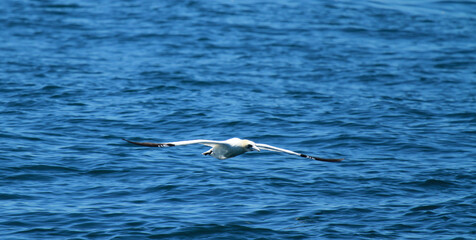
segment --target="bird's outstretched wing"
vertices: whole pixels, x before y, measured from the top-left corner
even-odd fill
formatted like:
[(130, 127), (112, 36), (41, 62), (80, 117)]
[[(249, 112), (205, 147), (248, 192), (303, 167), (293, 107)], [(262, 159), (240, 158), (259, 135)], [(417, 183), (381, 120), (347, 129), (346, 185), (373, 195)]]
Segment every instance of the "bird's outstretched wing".
[(123, 140), (133, 144), (150, 147), (169, 147), (185, 145), (196, 144), (200, 144), (208, 146), (213, 147), (217, 145), (224, 144), (222, 141), (204, 140), (200, 139), (194, 140), (181, 141), (164, 143), (160, 143), (142, 142), (136, 142), (125, 139), (121, 139)]
[(339, 162), (343, 160), (343, 158), (339, 159), (333, 159), (321, 158), (307, 155), (299, 153), (285, 149), (280, 148), (265, 144), (256, 144), (256, 146), (262, 149), (263, 149), (271, 151), (282, 152), (295, 155), (302, 157), (320, 161), (331, 162)]

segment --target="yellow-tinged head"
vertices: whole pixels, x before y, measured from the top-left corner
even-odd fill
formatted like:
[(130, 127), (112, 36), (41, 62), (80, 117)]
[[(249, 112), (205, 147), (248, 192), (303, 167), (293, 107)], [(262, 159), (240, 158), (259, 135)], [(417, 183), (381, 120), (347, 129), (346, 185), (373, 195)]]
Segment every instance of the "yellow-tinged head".
[(257, 151), (259, 152), (260, 150), (253, 141), (247, 140), (245, 139), (241, 141), (241, 145), (245, 150), (245, 151), (249, 152), (250, 151)]

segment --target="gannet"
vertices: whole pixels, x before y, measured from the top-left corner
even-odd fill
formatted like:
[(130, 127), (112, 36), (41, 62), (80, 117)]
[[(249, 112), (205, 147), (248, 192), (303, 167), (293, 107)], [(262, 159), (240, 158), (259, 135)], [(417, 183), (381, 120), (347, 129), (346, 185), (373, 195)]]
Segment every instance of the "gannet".
[(125, 139), (121, 139), (133, 144), (150, 147), (170, 147), (193, 144), (201, 144), (206, 146), (213, 147), (211, 149), (201, 154), (205, 155), (209, 155), (216, 158), (221, 160), (231, 158), (242, 154), (248, 152), (252, 151), (256, 151), (260, 152), (261, 149), (272, 151), (281, 152), (296, 155), (302, 157), (320, 161), (331, 162), (339, 162), (344, 159), (330, 159), (311, 156), (280, 148), (265, 144), (260, 144), (249, 140), (236, 138), (232, 138), (224, 141), (202, 140), (202, 139), (181, 141), (164, 143), (138, 142), (130, 141)]

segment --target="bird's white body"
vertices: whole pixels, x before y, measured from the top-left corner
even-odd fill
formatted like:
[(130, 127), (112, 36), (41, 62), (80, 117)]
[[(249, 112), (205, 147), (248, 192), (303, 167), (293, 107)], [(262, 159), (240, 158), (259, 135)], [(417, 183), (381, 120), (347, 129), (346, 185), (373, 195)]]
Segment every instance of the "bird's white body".
[(170, 147), (183, 145), (196, 144), (200, 144), (212, 147), (211, 149), (201, 154), (204, 155), (211, 155), (211, 156), (221, 160), (231, 158), (242, 154), (251, 151), (259, 151), (262, 149), (273, 151), (282, 152), (299, 156), (315, 160), (330, 162), (338, 162), (343, 159), (328, 159), (310, 156), (285, 149), (276, 147), (270, 145), (264, 144), (258, 144), (252, 141), (244, 139), (232, 138), (224, 141), (202, 140), (203, 139), (163, 143), (137, 142), (130, 141), (125, 139), (122, 139), (126, 141), (138, 145), (152, 147)]
[(216, 144), (208, 151), (202, 154), (207, 155), (209, 155), (207, 153), (212, 156), (216, 158), (221, 160), (234, 157), (242, 154), (248, 151), (256, 150), (259, 151), (259, 149), (254, 146), (255, 148), (254, 149), (248, 148), (245, 146), (248, 144), (253, 144), (252, 142), (248, 140), (244, 140), (237, 138), (232, 138), (225, 141), (221, 144)]

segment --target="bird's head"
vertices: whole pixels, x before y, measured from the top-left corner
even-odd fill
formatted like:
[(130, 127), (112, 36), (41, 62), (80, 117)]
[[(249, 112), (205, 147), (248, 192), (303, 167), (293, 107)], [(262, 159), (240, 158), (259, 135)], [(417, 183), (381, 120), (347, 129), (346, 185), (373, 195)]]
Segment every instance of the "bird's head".
[(258, 151), (259, 153), (260, 149), (255, 145), (257, 144), (253, 142), (248, 140), (243, 140), (242, 144), (242, 148), (243, 146), (247, 152), (252, 151)]

